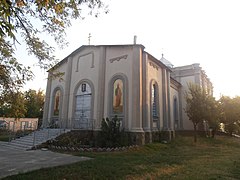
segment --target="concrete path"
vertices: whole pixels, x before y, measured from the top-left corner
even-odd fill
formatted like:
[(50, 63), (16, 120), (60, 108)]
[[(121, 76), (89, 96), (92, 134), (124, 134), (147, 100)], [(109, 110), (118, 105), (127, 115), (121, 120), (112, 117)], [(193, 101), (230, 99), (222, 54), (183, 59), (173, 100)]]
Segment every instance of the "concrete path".
[(43, 168), (57, 166), (74, 163), (81, 161), (88, 160), (91, 158), (83, 157), (72, 156), (70, 155), (57, 153), (49, 151), (35, 150), (28, 151), (20, 150), (14, 150), (3, 146), (1, 145), (5, 142), (0, 142), (0, 179), (7, 176), (38, 169)]

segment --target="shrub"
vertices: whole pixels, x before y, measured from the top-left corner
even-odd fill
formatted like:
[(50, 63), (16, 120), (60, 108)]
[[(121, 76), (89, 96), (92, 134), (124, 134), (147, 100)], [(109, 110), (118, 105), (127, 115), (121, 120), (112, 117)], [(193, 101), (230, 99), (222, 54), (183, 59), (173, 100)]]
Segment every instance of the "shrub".
[(98, 140), (98, 144), (103, 147), (115, 147), (128, 145), (128, 138), (123, 129), (121, 131), (121, 124), (119, 119), (116, 115), (115, 117), (111, 119), (107, 118), (105, 119), (103, 118), (101, 125), (101, 132), (99, 133)]
[(49, 145), (71, 147), (80, 147), (78, 148), (85, 147), (93, 147), (94, 144), (90, 142), (92, 142), (94, 141), (92, 133), (92, 131), (87, 131), (73, 130), (75, 131), (68, 132), (59, 136), (53, 140), (50, 140), (46, 143)]

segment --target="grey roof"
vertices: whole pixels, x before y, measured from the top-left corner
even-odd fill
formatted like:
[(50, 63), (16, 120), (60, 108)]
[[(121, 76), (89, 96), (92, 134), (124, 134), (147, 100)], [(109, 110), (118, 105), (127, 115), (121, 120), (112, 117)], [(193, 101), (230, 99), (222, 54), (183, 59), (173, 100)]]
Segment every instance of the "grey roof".
[(165, 55), (162, 54), (162, 58), (159, 60), (167, 66), (167, 67), (172, 68), (173, 68), (173, 64), (169, 61), (163, 57)]
[(171, 69), (168, 65), (167, 67), (166, 64), (165, 64), (161, 61), (159, 60), (149, 53), (145, 51), (145, 54), (146, 52), (151, 59), (152, 60), (156, 63), (161, 67), (170, 71), (171, 71)]

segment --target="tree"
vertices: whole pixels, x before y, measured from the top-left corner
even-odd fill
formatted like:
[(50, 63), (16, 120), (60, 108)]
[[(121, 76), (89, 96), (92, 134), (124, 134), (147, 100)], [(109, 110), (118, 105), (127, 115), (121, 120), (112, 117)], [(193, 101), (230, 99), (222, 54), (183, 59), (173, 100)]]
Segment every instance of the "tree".
[(225, 128), (224, 126), (225, 131), (229, 133), (232, 137), (232, 134), (238, 132), (240, 128), (239, 123), (240, 125), (240, 97), (231, 98), (227, 96), (222, 96), (220, 99), (221, 107), (223, 110), (223, 116), (221, 122), (224, 123)]
[(2, 112), (1, 116), (10, 117), (12, 117), (16, 119), (16, 120), (25, 116), (26, 110), (26, 108), (24, 104), (24, 97), (23, 93), (18, 91), (19, 92), (11, 92), (7, 94), (6, 93), (5, 101), (1, 106)]
[(206, 110), (206, 115), (205, 120), (207, 121), (209, 128), (210, 129), (212, 130), (211, 137), (215, 138), (214, 137), (216, 132), (219, 128), (220, 126), (220, 121), (222, 114), (222, 110), (219, 101), (216, 101), (214, 97), (210, 96), (207, 96), (206, 100), (206, 105), (207, 109)]
[(187, 102), (185, 111), (186, 112), (189, 118), (192, 122), (194, 127), (194, 142), (198, 141), (197, 140), (197, 127), (199, 123), (203, 122), (207, 117), (207, 112), (206, 114), (207, 106), (207, 100), (208, 96), (205, 90), (200, 87), (199, 85), (193, 84), (188, 84), (188, 92), (185, 93), (186, 104)]
[(12, 92), (5, 94), (4, 93), (3, 99), (4, 103), (0, 104), (0, 117), (13, 117), (16, 119), (24, 117), (29, 118), (39, 118), (38, 125), (41, 126), (43, 113), (44, 100), (44, 96), (43, 91), (39, 90), (38, 91), (29, 89), (31, 90), (29, 90), (24, 92), (25, 93), (19, 92)]
[(0, 90), (6, 90), (17, 89), (23, 85), (25, 81), (31, 79), (33, 75), (29, 67), (26, 67), (19, 63), (14, 54), (15, 50), (15, 43), (25, 42), (27, 48), (27, 52), (31, 55), (35, 55), (38, 60), (39, 64), (42, 68), (49, 68), (55, 61), (53, 54), (54, 48), (45, 41), (40, 38), (40, 34), (46, 33), (52, 36), (54, 41), (61, 47), (67, 44), (64, 38), (65, 34), (65, 29), (71, 25), (71, 19), (83, 18), (81, 15), (83, 8), (88, 9), (90, 14), (98, 15), (100, 9), (104, 9), (106, 13), (107, 11), (101, 0), (1, 0), (0, 5), (0, 83)]
[(26, 109), (25, 117), (30, 118), (37, 118), (39, 119), (38, 124), (38, 126), (41, 126), (42, 122), (43, 113), (44, 99), (44, 95), (43, 91), (39, 90), (38, 91), (29, 89), (27, 92), (26, 90), (24, 94), (25, 100), (25, 106), (27, 110)]

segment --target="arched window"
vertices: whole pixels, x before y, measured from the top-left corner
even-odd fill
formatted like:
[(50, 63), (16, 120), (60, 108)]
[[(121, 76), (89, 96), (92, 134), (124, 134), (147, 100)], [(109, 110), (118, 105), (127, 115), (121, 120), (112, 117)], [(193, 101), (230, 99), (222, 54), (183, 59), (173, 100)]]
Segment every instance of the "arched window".
[(109, 96), (108, 116), (111, 118), (117, 116), (120, 121), (121, 125), (121, 127), (126, 129), (128, 128), (128, 124), (126, 123), (128, 115), (127, 110), (129, 109), (127, 108), (128, 104), (126, 103), (128, 100), (127, 96), (128, 88), (127, 90), (128, 86), (127, 78), (124, 74), (121, 73), (117, 74), (110, 80), (109, 85), (109, 90), (110, 98)]
[(60, 108), (60, 97), (61, 93), (60, 90), (58, 90), (55, 92), (54, 101), (54, 107), (53, 116), (59, 116)]
[(157, 81), (153, 81), (151, 84), (150, 91), (151, 95), (150, 93), (151, 105), (151, 114), (152, 124), (152, 128), (160, 128), (160, 124), (159, 119), (160, 121), (159, 114), (159, 103), (158, 96), (159, 98), (158, 93), (158, 86), (156, 82)]
[(91, 128), (92, 127), (91, 110), (92, 92), (90, 85), (87, 83), (85, 82), (80, 84), (76, 92), (75, 99), (75, 115), (74, 128), (87, 129)]
[(61, 125), (60, 121), (61, 119), (62, 100), (62, 93), (63, 93), (62, 89), (58, 87), (59, 88), (57, 88), (53, 91), (52, 106), (52, 111), (50, 125), (52, 127), (60, 127)]
[(123, 81), (120, 79), (116, 79), (113, 84), (113, 90), (114, 90), (112, 95), (113, 97), (112, 96), (113, 102), (112, 100), (113, 104), (112, 106), (113, 108), (113, 114), (123, 114), (124, 110), (123, 112), (124, 105), (123, 100), (124, 99), (123, 96), (124, 96), (123, 91)]
[(157, 113), (157, 97), (156, 93), (157, 95), (156, 84), (153, 84), (152, 87), (152, 115), (153, 117), (157, 117), (158, 116)]
[(173, 111), (174, 119), (175, 128), (178, 128), (179, 127), (179, 123), (178, 110), (178, 102), (176, 97), (174, 97), (173, 107)]
[(159, 108), (158, 93), (158, 87), (156, 82), (153, 82), (151, 86), (151, 109), (152, 119), (154, 120), (158, 119), (159, 115)]

